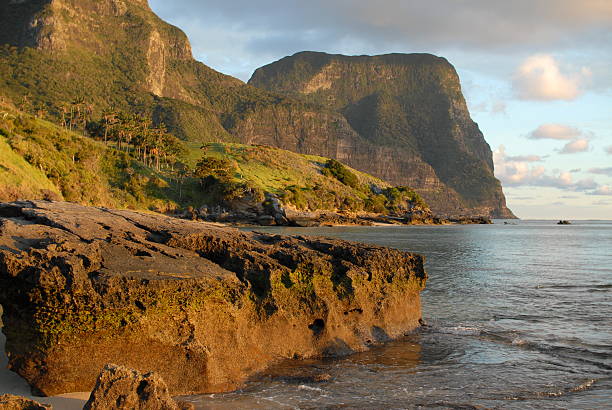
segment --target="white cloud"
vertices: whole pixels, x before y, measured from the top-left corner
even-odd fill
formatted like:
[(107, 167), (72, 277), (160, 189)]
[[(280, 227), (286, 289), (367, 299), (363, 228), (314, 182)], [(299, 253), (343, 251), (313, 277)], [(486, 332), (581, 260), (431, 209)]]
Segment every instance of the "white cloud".
[(427, 52), (448, 56), (460, 67), (508, 78), (508, 68), (517, 65), (517, 59), (547, 50), (554, 50), (561, 55), (569, 51), (576, 55), (586, 56), (593, 70), (594, 80), (607, 90), (612, 86), (612, 78), (609, 74), (612, 66), (612, 56), (608, 51), (612, 38), (612, 3), (608, 0), (517, 0), (507, 1), (473, 0), (468, 1), (440, 0), (426, 2), (422, 0), (312, 0), (308, 1), (248, 0), (150, 0), (151, 7), (164, 18), (186, 30), (193, 42), (195, 55), (214, 68), (247, 80), (255, 68), (300, 51), (309, 50), (348, 54), (378, 54), (392, 52)]
[(608, 146), (603, 149), (609, 154), (612, 155), (612, 146)]
[(528, 134), (527, 133), (527, 138), (536, 140), (545, 139), (564, 141), (565, 140), (570, 140), (563, 148), (558, 151), (562, 154), (572, 154), (590, 151), (590, 138), (594, 137), (593, 132), (586, 132), (577, 128), (566, 125), (555, 123), (550, 123), (548, 124), (543, 124)]
[(518, 156), (510, 156), (506, 157), (507, 162), (508, 161), (517, 162), (530, 162), (528, 163), (535, 162), (539, 162), (543, 161), (543, 157), (536, 155), (520, 155)]
[(500, 145), (493, 155), (495, 165), (496, 175), (505, 185), (514, 186), (522, 185), (529, 181), (535, 180), (542, 176), (545, 172), (544, 166), (530, 167), (529, 162), (518, 160), (515, 158), (507, 156), (504, 145)]
[(535, 130), (528, 134), (528, 138), (533, 139), (541, 139), (564, 140), (570, 140), (575, 139), (583, 135), (582, 131), (576, 128), (567, 125), (552, 123), (544, 124), (540, 126)]
[(501, 180), (504, 185), (512, 187), (524, 186), (547, 187), (557, 188), (562, 190), (582, 192), (587, 192), (599, 189), (600, 187), (598, 183), (590, 178), (574, 181), (573, 177), (571, 172), (562, 172), (558, 171), (551, 175), (547, 173), (545, 167), (540, 165), (536, 166), (531, 165), (526, 161), (517, 161), (512, 159), (520, 158), (520, 156), (508, 156), (502, 144), (493, 154), (497, 178)]
[(572, 154), (585, 152), (590, 149), (590, 142), (586, 139), (580, 139), (567, 143), (559, 152), (562, 154)]
[(540, 54), (529, 57), (520, 65), (515, 74), (513, 81), (514, 90), (518, 98), (526, 100), (542, 100), (546, 101), (557, 100), (563, 100), (570, 101), (576, 99), (582, 92), (582, 87), (591, 76), (591, 72), (589, 68), (584, 67), (577, 72), (567, 74), (562, 72), (558, 63), (552, 55)]
[(607, 186), (602, 186), (598, 187), (595, 191), (591, 192), (590, 195), (607, 196), (612, 196), (612, 187), (605, 185)]

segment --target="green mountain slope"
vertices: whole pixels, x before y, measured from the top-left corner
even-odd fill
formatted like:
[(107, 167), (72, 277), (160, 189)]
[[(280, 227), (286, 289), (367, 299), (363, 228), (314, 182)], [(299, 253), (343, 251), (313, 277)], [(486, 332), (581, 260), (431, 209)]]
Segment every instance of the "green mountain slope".
[[(322, 157), (303, 155), (267, 146), (253, 146), (231, 143), (209, 143), (188, 149), (183, 160), (187, 165), (175, 169), (168, 167), (150, 167), (137, 160), (130, 149), (121, 151), (111, 144), (107, 145), (19, 111), (9, 104), (0, 102), (0, 201), (12, 201), (22, 199), (43, 199), (64, 200), (90, 205), (160, 211), (165, 212), (189, 208), (222, 207), (232, 211), (252, 214), (254, 218), (268, 212), (267, 203), (273, 196), (295, 210), (370, 212), (390, 214), (415, 209), (429, 210), (421, 198), (411, 190), (394, 188), (384, 181), (346, 167)], [(205, 161), (213, 161), (217, 167), (204, 167)], [(337, 169), (329, 168), (334, 163)]]

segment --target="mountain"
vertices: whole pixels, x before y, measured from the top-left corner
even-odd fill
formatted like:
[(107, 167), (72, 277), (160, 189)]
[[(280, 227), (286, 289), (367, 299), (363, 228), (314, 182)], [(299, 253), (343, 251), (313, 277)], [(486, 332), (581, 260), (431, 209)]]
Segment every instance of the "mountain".
[(0, 92), (17, 104), (27, 97), (27, 105), (37, 110), (42, 109), (57, 117), (61, 116), (63, 106), (75, 100), (86, 101), (96, 115), (108, 107), (145, 113), (168, 126), (182, 139), (198, 142), (245, 142), (256, 136), (239, 134), (235, 126), (276, 116), (279, 123), (290, 122), (293, 127), (296, 119), (301, 118), (305, 127), (321, 124), (328, 127), (341, 116), (284, 96), (252, 87), (235, 78), (220, 73), (193, 59), (189, 40), (181, 30), (159, 19), (144, 0), (11, 0), (0, 3)]
[(318, 105), (341, 114), (350, 126), (367, 144), (354, 140), (354, 144), (341, 146), (337, 151), (326, 154), (395, 184), (412, 186), (427, 199), (433, 209), (441, 213), (474, 212), (499, 217), (513, 217), (506, 205), (500, 182), (494, 177), (492, 153), (477, 125), (470, 117), (456, 70), (446, 59), (427, 54), (393, 54), (377, 56), (347, 56), (310, 52), (302, 52), (258, 69), (249, 81), (252, 85)]
[[(434, 80), (437, 72), (427, 73), (429, 66), (423, 65), (421, 72), (432, 79), (430, 86), (406, 90), (406, 102), (398, 101), (392, 92), (374, 92), (384, 82), (379, 80), (371, 91), (357, 86), (352, 94), (330, 86), (328, 96), (339, 92), (337, 102), (324, 101), (325, 84), (315, 93), (286, 86), (292, 76), (316, 86), (317, 69), (331, 73), (324, 54), (304, 54), (293, 58), (308, 60), (309, 71), (291, 71), (291, 60), (260, 69), (249, 85), (212, 69), (194, 59), (188, 39), (180, 29), (166, 23), (154, 14), (146, 0), (8, 0), (0, 5), (0, 93), (26, 111), (44, 113), (51, 118), (62, 118), (73, 101), (82, 101), (96, 118), (108, 107), (150, 115), (156, 123), (165, 123), (172, 132), (197, 150), (203, 142), (231, 142), (268, 145), (300, 153), (335, 158), (355, 168), (397, 184), (412, 186), (428, 200), (437, 213), (509, 216), (499, 182), (493, 177), (490, 150), (462, 107), (444, 115), (443, 104), (434, 113), (422, 110), (415, 116), (396, 115), (422, 96), (434, 106), (445, 98)], [(332, 75), (341, 75), (344, 83), (375, 82), (369, 74), (351, 79), (351, 71), (342, 70)], [(363, 121), (372, 113), (376, 114), (372, 121)], [(388, 117), (398, 117), (399, 121), (386, 121)], [(440, 129), (446, 129), (445, 134), (437, 135)]]

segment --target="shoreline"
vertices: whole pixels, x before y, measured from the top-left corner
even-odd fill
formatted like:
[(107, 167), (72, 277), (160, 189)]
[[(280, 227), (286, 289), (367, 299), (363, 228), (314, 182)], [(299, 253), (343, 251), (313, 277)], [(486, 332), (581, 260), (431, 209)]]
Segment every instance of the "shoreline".
[(385, 226), (438, 226), (461, 225), (488, 225), (493, 224), (493, 219), (485, 216), (431, 217), (414, 219), (410, 217), (398, 217), (380, 214), (372, 215), (347, 215), (335, 213), (322, 213), (314, 216), (304, 217), (287, 217), (283, 216), (282, 221), (269, 216), (264, 221), (245, 218), (240, 215), (229, 215), (223, 218), (200, 217), (196, 215), (168, 215), (179, 219), (192, 220), (206, 223), (239, 228), (280, 227), (347, 227), (362, 226), (366, 227)]

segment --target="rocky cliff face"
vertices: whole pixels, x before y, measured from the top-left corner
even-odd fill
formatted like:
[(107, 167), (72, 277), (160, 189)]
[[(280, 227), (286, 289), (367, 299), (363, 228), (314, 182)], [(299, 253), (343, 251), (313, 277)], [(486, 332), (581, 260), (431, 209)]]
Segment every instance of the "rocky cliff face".
[(189, 42), (181, 30), (162, 21), (151, 11), (146, 0), (9, 0), (0, 4), (0, 42), (8, 46), (0, 47), (0, 92), (17, 102), (25, 95), (37, 106), (57, 114), (63, 104), (81, 98), (98, 112), (108, 107), (151, 113), (157, 121), (163, 121), (181, 138), (197, 142), (220, 141), (267, 144), (294, 151), (332, 157), (394, 183), (412, 186), (428, 200), (435, 212), (481, 214), (496, 216), (509, 216), (499, 184), (493, 176), (490, 150), (477, 127), (469, 118), (455, 72), (445, 60), (427, 56), (394, 56), (352, 59), (316, 53), (301, 54), (258, 70), (251, 82), (255, 87), (215, 71), (193, 59)]
[(399, 251), (336, 240), (285, 237), (258, 233), (248, 233), (218, 226), (134, 212), (85, 207), (69, 203), (21, 202), (0, 205), (0, 294), (9, 367), (27, 380), (36, 392), (47, 395), (92, 390), (101, 367), (110, 362), (128, 366), (142, 372), (156, 371), (166, 382), (173, 395), (231, 390), (237, 388), (245, 379), (279, 359), (346, 354), (401, 335), (419, 326), (421, 316), (419, 294), (427, 281), (421, 256)]
[(286, 58), (257, 70), (249, 83), (261, 88), (299, 98), (341, 114), (351, 128), (360, 138), (353, 136), (346, 138), (341, 150), (325, 154), (346, 161), (355, 168), (361, 169), (398, 185), (411, 185), (427, 199), (434, 210), (445, 213), (473, 212), (500, 217), (511, 216), (499, 183), (493, 175), (492, 153), (477, 125), (471, 120), (456, 71), (445, 59), (426, 54), (370, 56), (352, 57), (306, 52)]

